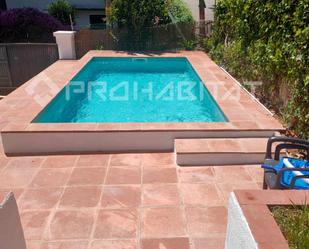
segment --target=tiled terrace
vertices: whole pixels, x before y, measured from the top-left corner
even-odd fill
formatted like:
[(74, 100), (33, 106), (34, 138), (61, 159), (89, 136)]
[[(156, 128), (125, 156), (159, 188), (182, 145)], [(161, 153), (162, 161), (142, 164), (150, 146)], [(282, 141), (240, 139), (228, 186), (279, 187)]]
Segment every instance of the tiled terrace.
[[(282, 131), (283, 127), (278, 121), (249, 95), (231, 78), (202, 51), (183, 51), (175, 53), (145, 54), (134, 54), (126, 52), (106, 51), (89, 51), (82, 59), (73, 61), (58, 61), (27, 82), (0, 102), (0, 110), (3, 114), (0, 118), (0, 127), (6, 152), (12, 154), (25, 154), (54, 153), (70, 151), (91, 151), (118, 152), (139, 151), (174, 151), (174, 138), (179, 137), (183, 138), (210, 137), (233, 137), (237, 136), (244, 137), (270, 137), (274, 131)], [(200, 77), (202, 81), (227, 117), (229, 122), (205, 122), (147, 123), (60, 123), (56, 124), (32, 123), (32, 121), (53, 98), (58, 94), (89, 60), (95, 57), (146, 57), (150, 56), (171, 57), (183, 57), (187, 58)]]
[(261, 189), (262, 170), (257, 166), (185, 167), (176, 166), (173, 153), (155, 154), (127, 154), (56, 156), (32, 157), (6, 157), (1, 150), (0, 155), (0, 198), (11, 189), (16, 195), (25, 235), (29, 249), (186, 249), (217, 249), (224, 248), (227, 212), (228, 193), (234, 189)]

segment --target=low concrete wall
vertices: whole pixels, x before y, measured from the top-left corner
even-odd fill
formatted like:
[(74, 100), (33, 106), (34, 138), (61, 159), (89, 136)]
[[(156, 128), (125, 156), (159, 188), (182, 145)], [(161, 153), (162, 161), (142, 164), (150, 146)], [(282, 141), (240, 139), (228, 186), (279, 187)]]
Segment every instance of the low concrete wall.
[(252, 234), (246, 219), (239, 204), (234, 192), (232, 192), (229, 200), (228, 217), (227, 232), (225, 245), (225, 249), (258, 249), (258, 246)]
[(244, 131), (160, 131), (140, 131), (116, 132), (101, 132), (91, 131), (87, 132), (77, 131), (47, 132), (49, 131), (35, 132), (8, 132), (2, 131), (2, 140), (5, 153), (10, 155), (19, 154), (42, 154), (71, 153), (104, 152), (108, 153), (113, 152), (149, 152), (174, 151), (174, 140), (178, 138), (196, 138), (207, 137), (211, 138), (230, 137), (254, 137), (259, 136), (264, 137), (268, 135), (267, 131), (248, 132)]

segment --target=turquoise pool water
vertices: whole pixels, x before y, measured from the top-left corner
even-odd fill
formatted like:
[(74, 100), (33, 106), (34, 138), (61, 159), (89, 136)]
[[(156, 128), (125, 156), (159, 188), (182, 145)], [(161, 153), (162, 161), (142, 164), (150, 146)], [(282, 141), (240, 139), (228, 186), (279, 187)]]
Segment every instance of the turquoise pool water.
[(67, 123), (98, 122), (102, 123), (119, 122), (227, 122), (226, 118), (186, 58), (108, 58), (94, 57), (32, 122), (39, 123)]

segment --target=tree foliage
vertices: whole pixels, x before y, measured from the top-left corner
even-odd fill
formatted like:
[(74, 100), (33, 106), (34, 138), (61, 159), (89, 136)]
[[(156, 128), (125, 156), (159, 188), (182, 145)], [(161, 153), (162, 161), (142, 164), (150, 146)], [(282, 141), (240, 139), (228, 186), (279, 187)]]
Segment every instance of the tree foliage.
[(66, 28), (59, 21), (53, 17), (36, 9), (30, 8), (21, 8), (17, 9), (12, 9), (5, 11), (0, 12), (0, 42), (54, 42), (53, 32), (58, 30), (62, 30)]
[(167, 2), (168, 6), (168, 14), (170, 19), (173, 19), (170, 21), (175, 21), (178, 23), (189, 23), (194, 22), (194, 20), (191, 11), (184, 2), (183, 0), (170, 0)]
[(59, 20), (62, 24), (66, 25), (70, 25), (71, 23), (70, 15), (74, 23), (74, 9), (73, 7), (68, 1), (64, 0), (57, 0), (48, 5), (48, 13), (52, 16)]
[(193, 18), (191, 12), (181, 0), (113, 0), (111, 7), (108, 11), (108, 21), (111, 25), (116, 24), (120, 28), (126, 28), (128, 31), (128, 40), (136, 49), (141, 49), (147, 40), (149, 28), (174, 22), (192, 22)]
[[(215, 60), (226, 67), (232, 74), (241, 79), (246, 80), (259, 80), (263, 82), (263, 86), (261, 89), (261, 97), (266, 101), (278, 108), (287, 124), (292, 128), (296, 130), (298, 134), (309, 139), (309, 52), (308, 48), (309, 44), (309, 4), (308, 0), (280, 0), (276, 1), (268, 0), (261, 1), (249, 0), (219, 0), (215, 9), (215, 20), (213, 36), (210, 40), (205, 41), (205, 48)], [(284, 88), (289, 90), (289, 101), (286, 102), (280, 99), (280, 93)]]

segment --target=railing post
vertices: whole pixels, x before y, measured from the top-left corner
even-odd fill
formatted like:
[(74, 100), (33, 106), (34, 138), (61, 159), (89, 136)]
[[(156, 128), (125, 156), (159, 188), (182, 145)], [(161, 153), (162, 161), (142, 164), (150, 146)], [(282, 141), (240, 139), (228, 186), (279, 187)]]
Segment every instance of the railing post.
[(58, 31), (53, 33), (56, 39), (56, 42), (58, 46), (59, 58), (59, 59), (63, 60), (68, 59), (76, 59), (75, 39), (75, 36), (76, 32), (74, 31)]

